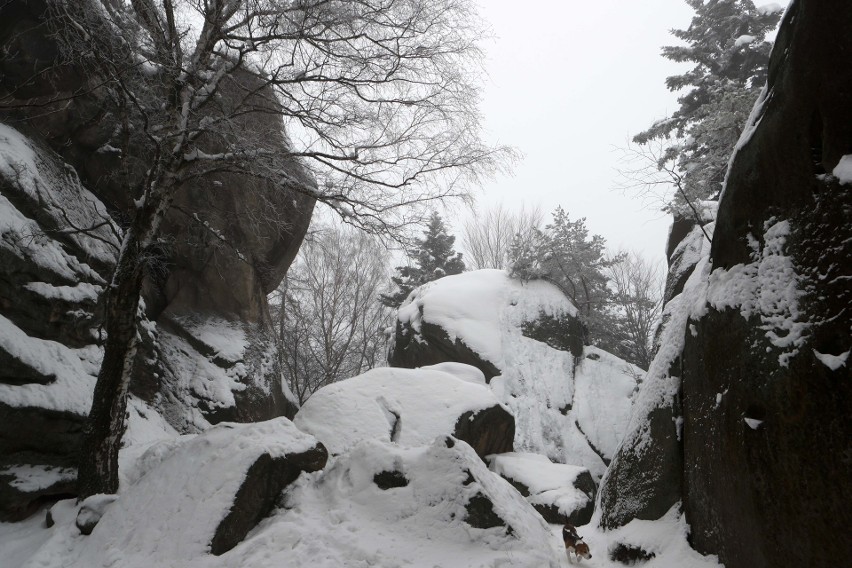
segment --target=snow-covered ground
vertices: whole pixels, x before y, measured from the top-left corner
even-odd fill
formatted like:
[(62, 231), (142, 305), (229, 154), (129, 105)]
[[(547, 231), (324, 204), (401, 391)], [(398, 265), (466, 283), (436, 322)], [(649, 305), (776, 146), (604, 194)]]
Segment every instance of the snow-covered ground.
[[(604, 460), (616, 451), (631, 411), (639, 370), (601, 350), (587, 347), (581, 359), (522, 335), (521, 324), (543, 314), (573, 313), (573, 307), (548, 283), (520, 284), (499, 271), (483, 271), (449, 280), (449, 293), (436, 283), (437, 296), (421, 295), (424, 319), (435, 313), (451, 332), (499, 362), (503, 373), (486, 385), (481, 371), (453, 362), (420, 369), (379, 369), (318, 391), (294, 423), (282, 419), (247, 425), (219, 425), (198, 434), (180, 436), (156, 410), (132, 398), (129, 410), (129, 426), (121, 456), (121, 487), (117, 500), (105, 505), (103, 518), (90, 536), (81, 535), (75, 524), (78, 505), (66, 500), (51, 507), (52, 527), (44, 525), (46, 509), (19, 523), (0, 523), (2, 568), (151, 568), (181, 566), (190, 568), (353, 567), (569, 567), (560, 536), (560, 527), (546, 524), (525, 498), (481, 460), (467, 443), (446, 438), (460, 414), (502, 404), (516, 414), (516, 450), (537, 453), (542, 469), (524, 468), (533, 493), (556, 492), (568, 499), (576, 496), (571, 484), (582, 467), (599, 476), (604, 470)], [(210, 543), (218, 523), (224, 518), (253, 460), (262, 452), (280, 456), (310, 448), (319, 438), (333, 453), (323, 471), (302, 475), (282, 493), (277, 506), (236, 547), (218, 556), (210, 553)], [(579, 564), (590, 567), (622, 566), (608, 559), (615, 542), (625, 542), (655, 554), (646, 567), (716, 567), (715, 559), (702, 557), (687, 547), (685, 522), (673, 511), (657, 522), (635, 521), (609, 534), (596, 530), (597, 520), (580, 529), (594, 556)], [(244, 349), (245, 336), (214, 337), (211, 329), (208, 342), (226, 359), (236, 347)], [(487, 528), (477, 528), (472, 502), (490, 501)], [(92, 376), (85, 357), (63, 353), (84, 376)], [(377, 476), (393, 471), (391, 487), (381, 487)], [(460, 320), (452, 320), (456, 302), (467, 303)], [(38, 344), (39, 352), (59, 352), (60, 347)], [(23, 347), (26, 343), (9, 335), (8, 343)], [(511, 467), (511, 456), (495, 469)]]

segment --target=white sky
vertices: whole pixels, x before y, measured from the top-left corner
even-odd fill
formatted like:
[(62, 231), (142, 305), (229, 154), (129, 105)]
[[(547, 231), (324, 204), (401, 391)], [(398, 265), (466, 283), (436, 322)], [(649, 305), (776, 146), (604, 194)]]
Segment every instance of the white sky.
[(590, 231), (605, 237), (611, 249), (625, 246), (662, 262), (669, 221), (668, 216), (615, 188), (619, 185), (617, 147), (624, 147), (630, 137), (677, 108), (676, 97), (665, 88), (664, 78), (689, 67), (664, 60), (660, 55), (661, 46), (678, 42), (668, 32), (671, 28), (687, 28), (694, 12), (681, 0), (527, 0), (523, 1), (479, 0), (482, 15), (490, 24), (497, 39), (486, 43), (488, 80), (483, 90), (482, 110), (489, 140), (513, 146), (525, 155), (510, 176), (501, 176), (486, 185), (478, 198), (480, 207), (503, 202), (508, 208), (539, 204), (547, 215), (560, 203), (572, 219), (586, 217)]

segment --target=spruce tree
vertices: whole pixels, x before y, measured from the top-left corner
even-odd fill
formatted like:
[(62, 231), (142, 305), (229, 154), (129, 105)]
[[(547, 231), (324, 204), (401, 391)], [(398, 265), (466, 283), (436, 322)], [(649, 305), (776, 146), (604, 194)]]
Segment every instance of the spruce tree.
[(433, 281), (448, 275), (458, 274), (464, 271), (465, 267), (461, 253), (456, 253), (453, 248), (455, 237), (448, 234), (442, 219), (437, 212), (433, 212), (422, 239), (416, 239), (414, 248), (408, 254), (409, 258), (413, 261), (413, 265), (396, 267), (397, 275), (393, 276), (392, 280), (398, 289), (395, 293), (383, 295), (379, 299), (385, 305), (392, 308), (398, 308), (407, 297), (413, 289), (427, 282)]
[(688, 90), (677, 100), (681, 107), (670, 116), (653, 124), (650, 128), (634, 137), (634, 142), (642, 145), (654, 140), (661, 140), (669, 144), (658, 160), (658, 169), (668, 169), (671, 163), (679, 173), (679, 191), (673, 207), (678, 210), (688, 201), (716, 198), (721, 189), (730, 156), (765, 81), (771, 44), (765, 37), (778, 23), (780, 12), (776, 9), (756, 8), (752, 0), (685, 0), (696, 11), (690, 25), (686, 30), (675, 29), (670, 33), (687, 44), (680, 46), (666, 46), (662, 48), (662, 56), (676, 62), (695, 63), (694, 67), (685, 73), (668, 77), (665, 82), (670, 91)]

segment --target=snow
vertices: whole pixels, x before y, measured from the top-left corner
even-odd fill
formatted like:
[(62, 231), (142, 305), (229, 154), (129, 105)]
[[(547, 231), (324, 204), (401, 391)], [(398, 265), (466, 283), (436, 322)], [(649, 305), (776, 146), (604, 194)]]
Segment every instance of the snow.
[(454, 362), (444, 362), (438, 364), (421, 367), (423, 369), (428, 369), (445, 372), (453, 375), (459, 379), (481, 385), (487, 385), (484, 373), (476, 367), (466, 364)]
[(632, 397), (637, 387), (637, 378), (644, 376), (644, 371), (607, 352), (592, 346), (587, 346), (584, 351), (586, 355), (579, 363), (575, 373), (575, 383), (574, 410), (578, 424), (591, 444), (609, 460), (613, 457), (627, 429), (632, 409)]
[(242, 360), (248, 343), (245, 333), (238, 324), (224, 319), (208, 316), (201, 320), (186, 317), (174, 318), (192, 337), (212, 348), (214, 352), (213, 357), (219, 357), (229, 362), (234, 363)]
[(421, 320), (444, 328), (451, 340), (459, 338), (470, 348), (500, 369), (505, 368), (502, 345), (502, 330), (507, 326), (519, 327), (523, 322), (532, 321), (542, 313), (552, 316), (558, 316), (563, 314), (576, 315), (576, 308), (554, 285), (540, 280), (525, 283), (511, 278), (504, 270), (486, 269), (449, 276), (424, 285), (414, 290), (399, 309), (398, 318), (400, 322), (409, 324), (419, 332)]
[[(96, 568), (100, 567), (151, 568), (179, 566), (189, 568), (267, 568), (273, 566), (329, 568), (396, 567), (559, 567), (562, 553), (549, 528), (511, 485), (487, 469), (469, 445), (458, 441), (449, 449), (442, 438), (429, 445), (408, 448), (377, 441), (365, 441), (330, 462), (322, 472), (303, 475), (285, 491), (280, 507), (250, 532), (244, 541), (222, 556), (209, 555), (208, 546), (215, 527), (226, 512), (248, 466), (262, 449), (276, 455), (308, 449), (316, 440), (297, 431), (285, 418), (253, 425), (222, 424), (199, 436), (186, 437), (107, 507), (92, 535), (83, 538), (74, 525), (77, 508), (71, 500), (57, 504), (52, 512), (58, 524), (50, 530), (32, 524), (0, 526), (0, 539), (6, 538), (16, 552), (11, 568)], [(511, 535), (502, 527), (481, 530), (467, 525), (465, 504), (478, 493), (492, 501), (495, 513), (513, 529)], [(375, 474), (391, 470), (403, 472), (408, 485), (382, 491), (373, 481)]]
[(49, 300), (60, 300), (73, 303), (96, 302), (103, 288), (100, 286), (85, 282), (80, 282), (73, 286), (56, 286), (42, 282), (29, 282), (23, 287)]
[(436, 437), (454, 433), (457, 419), (465, 412), (482, 410), (500, 404), (487, 386), (462, 379), (453, 374), (427, 367), (418, 369), (377, 368), (355, 377), (326, 386), (314, 393), (304, 404), (294, 419), (296, 426), (321, 440), (332, 453), (339, 454), (363, 440), (393, 441), (405, 446), (419, 445), (430, 442)]
[(19, 464), (0, 469), (0, 476), (10, 475), (15, 478), (8, 484), (22, 493), (35, 492), (60, 482), (73, 480), (76, 479), (76, 470), (68, 468), (44, 465), (23, 465)]
[[(334, 461), (314, 479), (304, 476), (287, 496), (284, 506), (253, 541), (240, 546), (241, 551), (252, 549), (247, 566), (254, 566), (264, 559), (271, 566), (277, 558), (285, 559), (279, 565), (328, 567), (462, 567), (533, 566), (542, 568), (559, 566), (558, 553), (551, 544), (548, 527), (507, 481), (489, 471), (467, 444), (458, 441), (452, 449), (438, 439), (434, 444), (413, 448), (403, 448), (379, 442), (365, 442)], [(503, 528), (475, 529), (464, 523), (465, 503), (479, 491), (490, 498), (497, 514), (513, 528), (513, 535), (507, 535)], [(391, 469), (401, 470), (408, 480), (408, 486), (382, 491), (372, 482), (374, 474)]]
[(840, 367), (845, 366), (851, 350), (848, 350), (838, 355), (825, 354), (819, 352), (814, 349), (813, 352), (816, 357), (820, 362), (831, 370), (834, 371), (838, 370)]
[(644, 568), (724, 568), (715, 555), (703, 556), (691, 548), (688, 543), (689, 527), (680, 510), (680, 504), (677, 504), (658, 520), (654, 521), (635, 519), (623, 526), (610, 531), (605, 531), (599, 528), (600, 513), (596, 512), (589, 524), (584, 527), (578, 527), (578, 533), (588, 545), (593, 556), (592, 560), (584, 560), (580, 565), (590, 568), (624, 568), (624, 564), (609, 559), (608, 554), (617, 543), (623, 543), (654, 554), (654, 558), (640, 564)]
[(567, 516), (586, 505), (591, 497), (575, 487), (574, 483), (578, 476), (588, 470), (582, 467), (552, 463), (547, 457), (536, 454), (517, 452), (489, 456), (490, 469), (505, 478), (521, 483), (529, 489), (528, 502), (532, 504), (553, 505), (563, 514)]
[(753, 263), (736, 265), (728, 269), (718, 268), (712, 272), (707, 293), (707, 300), (712, 307), (719, 311), (729, 308), (738, 309), (744, 318), (759, 317), (762, 329), (772, 345), (781, 350), (778, 358), (780, 366), (787, 366), (789, 359), (797, 354), (799, 349), (804, 343), (809, 325), (799, 309), (799, 299), (804, 293), (801, 283), (802, 279), (796, 272), (792, 258), (785, 254), (786, 239), (790, 232), (790, 225), (788, 221), (771, 218), (764, 223), (764, 242), (762, 247), (757, 239), (750, 235)]
[(0, 402), (13, 407), (37, 407), (49, 410), (70, 412), (80, 415), (88, 415), (91, 405), (93, 391), (102, 354), (98, 347), (93, 346), (77, 349), (71, 349), (60, 343), (28, 336), (11, 321), (0, 314), (0, 347), (12, 356), (45, 376), (55, 375), (56, 379), (47, 385), (37, 384), (9, 385), (0, 383)]
[(480, 270), (442, 278), (414, 290), (399, 311), (398, 319), (418, 332), (422, 321), (438, 325), (500, 369), (501, 374), (491, 379), (489, 385), (499, 401), (511, 410), (516, 422), (514, 447), (518, 451), (542, 454), (556, 462), (586, 467), (596, 479), (602, 476), (606, 466), (600, 454), (610, 460), (628, 422), (636, 380), (644, 372), (620, 359), (593, 347), (586, 347), (586, 358), (576, 360), (570, 352), (559, 350), (523, 335), (522, 323), (535, 321), (542, 314), (553, 316), (576, 315), (576, 309), (555, 285), (539, 280), (524, 282), (511, 278), (503, 270)]
[(784, 7), (777, 3), (769, 3), (761, 6), (757, 6), (757, 12), (762, 15), (767, 15), (772, 14), (783, 11)]
[[(10, 126), (0, 123), (0, 177), (6, 178), (8, 191), (18, 192), (24, 200), (37, 205), (41, 212), (57, 220), (59, 226), (93, 227), (90, 231), (97, 239), (83, 232), (67, 233), (67, 238), (74, 242), (86, 256), (105, 264), (113, 264), (119, 242), (116, 235), (120, 230), (109, 218), (104, 205), (90, 192), (83, 187), (74, 173), (54, 157), (50, 151), (38, 148), (22, 134)], [(29, 260), (75, 282), (74, 274), (84, 274), (89, 280), (100, 281), (100, 277), (87, 265), (68, 255), (58, 242), (46, 235), (36, 222), (26, 218), (5, 196), (0, 196), (0, 231), (4, 236), (0, 244), (15, 251), (19, 257), (26, 250)]]
[(832, 171), (832, 175), (838, 179), (841, 184), (852, 184), (852, 154), (848, 154), (843, 156), (842, 156), (837, 165)]
[(57, 526), (50, 541), (37, 552), (25, 566), (89, 567), (114, 566), (149, 568), (153, 566), (208, 566), (209, 543), (219, 523), (228, 513), (247, 470), (262, 453), (269, 453), (273, 458), (308, 450), (316, 445), (316, 440), (295, 428), (289, 420), (280, 418), (265, 422), (250, 424), (220, 424), (197, 436), (184, 438), (178, 446), (137, 481), (122, 491), (117, 501), (107, 509), (92, 535), (82, 538), (72, 523)]
[(496, 473), (520, 482), (529, 488), (531, 494), (535, 494), (572, 485), (579, 474), (587, 470), (581, 467), (552, 463), (547, 457), (537, 454), (518, 452), (508, 452), (510, 453), (496, 454), (489, 457), (490, 469)]
[[(4, 568), (17, 568), (23, 566), (33, 553), (44, 545), (54, 532), (46, 528), (44, 519), (45, 511), (39, 511), (23, 521), (15, 523), (0, 522), (0, 550), (2, 550), (2, 560)], [(57, 564), (49, 568), (60, 568), (62, 564)]]
[(160, 330), (157, 336), (157, 341), (163, 359), (169, 362), (168, 373), (162, 379), (169, 383), (168, 390), (173, 395), (174, 401), (163, 401), (169, 404), (176, 404), (174, 411), (167, 410), (172, 424), (179, 425), (181, 430), (200, 431), (206, 428), (209, 424), (201, 411), (197, 408), (200, 400), (210, 409), (233, 407), (236, 403), (234, 392), (245, 390), (246, 386), (242, 381), (246, 375), (245, 364), (239, 363), (226, 369), (218, 365), (199, 352), (184, 338), (174, 334)]

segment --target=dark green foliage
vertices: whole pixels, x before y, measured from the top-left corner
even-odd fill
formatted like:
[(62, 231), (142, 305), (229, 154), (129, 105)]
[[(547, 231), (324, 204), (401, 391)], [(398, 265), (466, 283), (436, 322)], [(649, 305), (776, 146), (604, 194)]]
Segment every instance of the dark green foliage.
[(435, 211), (431, 217), (427, 228), (422, 239), (417, 239), (414, 249), (409, 252), (409, 258), (413, 261), (414, 265), (397, 267), (397, 275), (391, 278), (398, 289), (395, 293), (382, 295), (379, 300), (385, 305), (392, 308), (398, 308), (407, 297), (413, 289), (425, 283), (436, 280), (444, 276), (458, 274), (464, 271), (465, 267), (461, 253), (456, 253), (453, 248), (455, 237), (447, 233), (446, 228), (439, 214)]
[(573, 222), (560, 206), (553, 212), (553, 221), (542, 231), (536, 230), (534, 238), (519, 240), (512, 246), (510, 275), (522, 280), (545, 279), (559, 287), (578, 309), (587, 329), (587, 340), (611, 351), (621, 341), (617, 323), (611, 306), (613, 295), (608, 286), (604, 271), (619, 259), (608, 259), (605, 252), (606, 240), (598, 234), (590, 236), (583, 217)]
[(662, 56), (678, 63), (694, 63), (694, 67), (685, 73), (668, 77), (665, 82), (670, 91), (686, 91), (679, 98), (680, 108), (670, 116), (653, 124), (650, 128), (634, 137), (635, 143), (646, 144), (653, 140), (662, 141), (666, 146), (657, 163), (658, 169), (675, 172), (675, 182), (680, 191), (672, 207), (677, 210), (688, 200), (692, 201), (716, 197), (721, 189), (730, 156), (765, 80), (771, 43), (764, 38), (778, 23), (780, 13), (756, 8), (752, 0), (685, 0), (696, 11), (689, 27), (684, 30), (675, 29), (670, 32), (687, 45), (662, 47)]
[(554, 316), (541, 312), (534, 321), (522, 322), (521, 329), (524, 336), (540, 341), (555, 349), (571, 352), (576, 358), (582, 354), (585, 331), (584, 327), (578, 319), (568, 315)]

